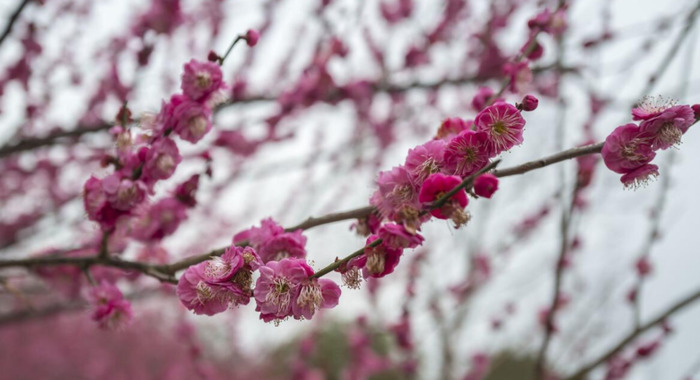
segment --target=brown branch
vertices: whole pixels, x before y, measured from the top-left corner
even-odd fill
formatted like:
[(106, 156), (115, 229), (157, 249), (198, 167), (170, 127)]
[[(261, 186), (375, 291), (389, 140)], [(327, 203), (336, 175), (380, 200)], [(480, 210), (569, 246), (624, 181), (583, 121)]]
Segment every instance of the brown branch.
[(491, 173), (498, 177), (503, 177), (523, 174), (527, 172), (573, 158), (590, 154), (599, 153), (602, 149), (604, 143), (593, 144), (575, 148), (560, 152), (550, 156), (537, 160), (532, 161), (513, 167), (500, 170), (495, 170)]
[(0, 268), (17, 267), (23, 267), (30, 268), (42, 266), (51, 266), (70, 265), (85, 268), (96, 265), (114, 267), (127, 270), (135, 270), (158, 279), (162, 282), (166, 282), (176, 284), (177, 282), (174, 276), (162, 272), (155, 266), (141, 262), (122, 260), (117, 258), (86, 257), (73, 257), (52, 256), (48, 257), (40, 257), (0, 261)]
[(700, 290), (698, 290), (675, 304), (645, 324), (636, 329), (631, 332), (617, 344), (612, 348), (588, 364), (584, 366), (574, 374), (565, 379), (568, 380), (581, 379), (591, 371), (614, 356), (640, 335), (650, 329), (663, 322), (673, 315), (700, 299)]
[(320, 217), (311, 217), (303, 222), (291, 227), (285, 229), (285, 231), (290, 232), (298, 230), (305, 230), (322, 225), (350, 219), (357, 219), (369, 216), (376, 209), (370, 205), (352, 210), (330, 214)]
[(11, 32), (15, 23), (19, 20), (19, 17), (24, 9), (28, 5), (31, 0), (22, 0), (19, 5), (11, 15), (5, 28), (3, 32), (0, 36), (0, 46), (4, 42)]
[(23, 139), (14, 144), (0, 147), (0, 158), (4, 158), (13, 154), (34, 149), (41, 147), (54, 145), (64, 139), (76, 139), (84, 135), (108, 130), (113, 125), (104, 123), (96, 126), (84, 127), (80, 127), (73, 130), (65, 131), (60, 131), (52, 133), (45, 137), (33, 137)]

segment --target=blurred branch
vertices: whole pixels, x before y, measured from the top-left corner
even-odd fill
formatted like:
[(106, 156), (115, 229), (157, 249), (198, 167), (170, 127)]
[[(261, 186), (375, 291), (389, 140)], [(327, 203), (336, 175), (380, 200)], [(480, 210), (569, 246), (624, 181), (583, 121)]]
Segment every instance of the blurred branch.
[(636, 329), (631, 332), (612, 348), (588, 364), (584, 366), (574, 374), (564, 380), (577, 380), (581, 379), (591, 371), (601, 364), (607, 361), (613, 357), (641, 334), (663, 322), (676, 313), (682, 310), (696, 301), (700, 298), (700, 289), (681, 300), (645, 324)]
[(18, 21), (19, 17), (25, 8), (31, 0), (21, 0), (20, 4), (10, 16), (9, 20), (4, 30), (0, 36), (0, 46), (10, 34), (13, 28), (14, 24)]
[[(80, 299), (67, 302), (56, 303), (39, 308), (27, 308), (0, 315), (0, 326), (13, 323), (45, 318), (50, 317), (65, 312), (81, 310), (86, 309), (88, 304), (84, 300)], [(148, 289), (130, 294), (125, 295), (125, 298), (131, 301), (143, 299), (156, 294), (162, 294), (162, 289), (157, 288), (155, 289)]]
[(64, 139), (71, 139), (78, 138), (84, 135), (108, 130), (113, 125), (104, 123), (96, 126), (84, 127), (80, 127), (73, 130), (65, 131), (60, 131), (52, 133), (45, 137), (38, 137), (26, 138), (17, 142), (17, 143), (0, 147), (0, 158), (3, 158), (13, 154), (45, 146), (50, 146), (58, 143)]

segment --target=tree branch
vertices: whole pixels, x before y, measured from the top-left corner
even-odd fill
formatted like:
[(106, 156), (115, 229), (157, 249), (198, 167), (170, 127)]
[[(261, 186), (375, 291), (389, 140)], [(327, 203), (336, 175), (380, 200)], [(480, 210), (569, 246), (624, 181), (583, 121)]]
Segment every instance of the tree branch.
[(6, 26), (4, 30), (0, 36), (0, 46), (10, 34), (14, 25), (18, 20), (22, 12), (31, 0), (22, 0), (19, 5), (11, 15)]
[(13, 154), (45, 146), (50, 146), (58, 143), (60, 140), (65, 139), (78, 138), (84, 135), (104, 131), (112, 127), (112, 125), (106, 123), (95, 126), (85, 127), (80, 127), (73, 130), (65, 131), (60, 131), (52, 133), (45, 137), (35, 137), (23, 139), (14, 144), (5, 146), (0, 148), (0, 158), (4, 158)]
[(600, 356), (583, 367), (574, 374), (566, 378), (566, 380), (582, 379), (587, 374), (601, 364), (607, 361), (613, 357), (641, 334), (652, 328), (666, 320), (673, 315), (700, 299), (700, 289), (681, 300), (645, 324), (634, 330), (630, 333), (611, 349)]

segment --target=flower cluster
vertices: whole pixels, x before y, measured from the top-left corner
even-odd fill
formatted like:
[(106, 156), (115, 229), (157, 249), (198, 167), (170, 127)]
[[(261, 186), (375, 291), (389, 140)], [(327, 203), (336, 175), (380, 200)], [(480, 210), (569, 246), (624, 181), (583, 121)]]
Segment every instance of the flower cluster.
[[(311, 319), (318, 309), (336, 307), (341, 291), (337, 284), (330, 280), (313, 278), (314, 271), (306, 262), (305, 238), (300, 231), (287, 232), (270, 218), (262, 220), (260, 227), (253, 227), (235, 235), (232, 246), (221, 256), (188, 268), (178, 282), (177, 293), (183, 305), (197, 314), (213, 315), (222, 312), (231, 307), (248, 304), (252, 297), (256, 302), (256, 311), (260, 312), (260, 318), (267, 322), (272, 321), (278, 322), (291, 317), (298, 319)], [(254, 271), (260, 272), (257, 281), (252, 280)], [(239, 246), (247, 245), (244, 249)]]
[(253, 272), (261, 266), (262, 262), (254, 249), (248, 247), (244, 248), (232, 246), (220, 257), (215, 257), (208, 261), (189, 267), (181, 277), (177, 286), (177, 294), (184, 306), (196, 314), (213, 315), (224, 311), (231, 307), (239, 305), (247, 305), (253, 294), (251, 289)]
[[(518, 107), (501, 101), (489, 106), (482, 105), (493, 93), (484, 88), (479, 91), (474, 102), (476, 108), (481, 110), (473, 121), (451, 118), (444, 121), (440, 127), (434, 139), (409, 151), (405, 164), (379, 174), (377, 182), (378, 188), (371, 198), (371, 204), (377, 207), (382, 218), (404, 225), (407, 230), (415, 233), (430, 216), (425, 213), (431, 204), (456, 187), (466, 178), (476, 173), (488, 164), (489, 160), (523, 142), (523, 129), (525, 122)], [(468, 202), (466, 194), (463, 190), (453, 195), (451, 199), (440, 207), (429, 211), (435, 218), (452, 219), (457, 226), (464, 224), (469, 219), (463, 211)], [(486, 197), (490, 197), (497, 187), (497, 178), (486, 177), (479, 181), (478, 191)], [(528, 109), (535, 109), (533, 96), (527, 97)]]
[(221, 99), (220, 95), (224, 85), (220, 67), (215, 63), (192, 60), (184, 66), (181, 83), (182, 93), (172, 96), (168, 102), (164, 103), (158, 115), (142, 122), (142, 126), (150, 130), (149, 134), (135, 135), (126, 127), (130, 121), (130, 112), (124, 106), (117, 117), (118, 126), (111, 129), (117, 143), (117, 154), (113, 157), (106, 157), (103, 161), (104, 165), (113, 164), (115, 172), (103, 178), (90, 177), (84, 186), (84, 205), (89, 219), (99, 223), (103, 231), (111, 231), (124, 216), (141, 216), (134, 231), (135, 238), (145, 241), (159, 239), (173, 232), (185, 217), (184, 210), (188, 204), (177, 197), (164, 199), (148, 209), (142, 206), (149, 194), (153, 194), (156, 183), (171, 177), (182, 160), (177, 144), (170, 136), (173, 132), (185, 140), (196, 144), (211, 128), (212, 106)]
[(639, 105), (632, 110), (633, 119), (641, 122), (640, 124), (630, 123), (617, 127), (606, 139), (602, 151), (602, 157), (607, 167), (611, 170), (622, 175), (621, 182), (628, 188), (634, 188), (644, 185), (651, 179), (659, 175), (657, 166), (650, 162), (655, 158), (657, 150), (664, 150), (679, 145), (683, 135), (696, 121), (695, 113), (689, 105), (676, 105), (671, 101), (666, 101), (660, 98), (646, 98)]
[[(346, 263), (341, 264), (338, 270), (342, 273), (344, 283), (351, 288), (359, 287), (360, 277), (382, 277), (393, 272), (406, 248), (414, 248), (423, 243), (423, 238), (418, 232), (422, 224), (432, 217), (452, 220), (456, 227), (466, 224), (470, 218), (465, 209), (469, 201), (466, 190), (462, 186), (465, 179), (477, 173), (499, 154), (523, 142), (524, 121), (520, 110), (535, 110), (538, 100), (529, 94), (523, 102), (528, 106), (515, 106), (499, 100), (494, 105), (486, 105), (494, 93), (485, 87), (479, 90), (473, 101), (474, 107), (480, 111), (473, 120), (464, 120), (457, 118), (446, 119), (440, 126), (434, 139), (409, 150), (405, 164), (379, 173), (376, 189), (369, 202), (378, 209), (379, 216), (373, 223), (363, 222), (357, 228), (358, 232), (370, 234), (363, 252)], [(475, 196), (490, 198), (498, 188), (498, 179), (489, 173), (478, 176), (474, 181)], [(388, 219), (386, 225), (380, 223)]]
[(100, 328), (107, 329), (121, 329), (130, 323), (133, 315), (131, 305), (123, 296), (120, 290), (114, 285), (108, 282), (104, 281), (90, 289), (87, 297), (93, 309), (92, 319), (97, 322)]

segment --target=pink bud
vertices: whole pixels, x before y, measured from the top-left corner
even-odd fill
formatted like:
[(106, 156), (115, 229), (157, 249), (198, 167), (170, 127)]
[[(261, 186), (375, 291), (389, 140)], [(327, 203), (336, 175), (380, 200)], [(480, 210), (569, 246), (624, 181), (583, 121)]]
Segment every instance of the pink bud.
[(213, 62), (218, 62), (221, 58), (217, 53), (212, 50), (210, 50), (207, 57), (208, 61)]
[(520, 107), (522, 111), (534, 111), (538, 106), (538, 99), (533, 95), (528, 94), (522, 99), (519, 109)]
[(252, 47), (256, 45), (259, 39), (260, 35), (258, 31), (253, 29), (249, 29), (246, 34), (245, 36), (248, 46)]
[(696, 104), (691, 107), (694, 112), (696, 120), (700, 120), (700, 104)]
[(498, 178), (492, 174), (488, 173), (478, 176), (474, 183), (474, 190), (477, 195), (483, 197), (487, 198), (491, 198), (498, 188)]

